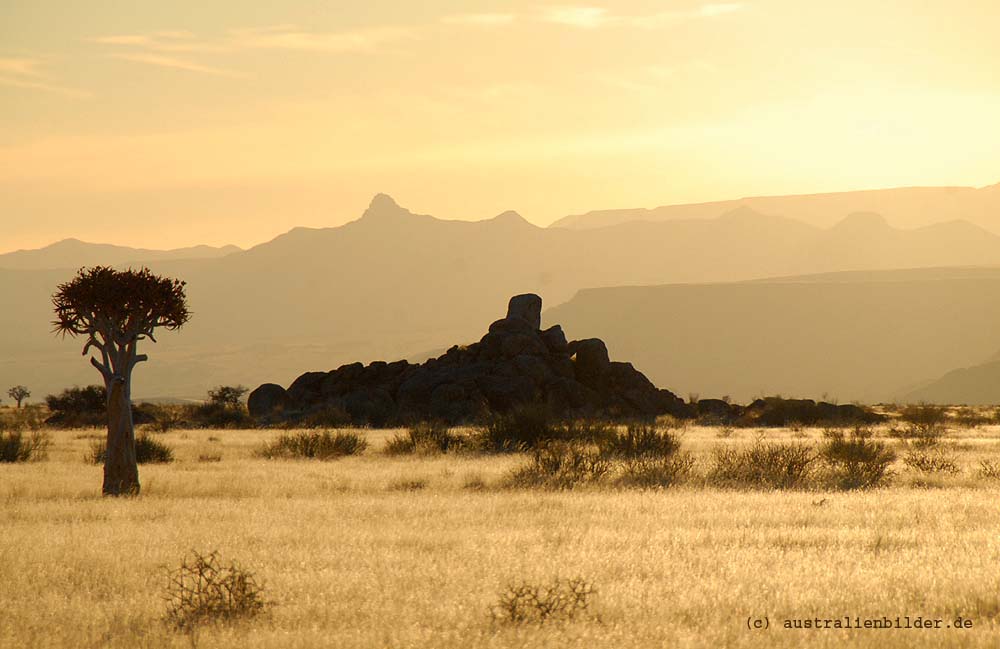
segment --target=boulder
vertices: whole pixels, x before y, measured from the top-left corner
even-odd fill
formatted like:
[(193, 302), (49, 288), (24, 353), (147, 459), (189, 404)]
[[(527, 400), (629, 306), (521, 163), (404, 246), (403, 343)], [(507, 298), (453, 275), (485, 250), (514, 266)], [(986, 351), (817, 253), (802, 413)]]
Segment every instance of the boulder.
[(611, 364), (607, 347), (602, 340), (594, 338), (571, 342), (568, 346), (568, 351), (574, 358), (577, 378), (587, 384), (593, 383), (607, 372)]
[(554, 354), (566, 354), (568, 347), (568, 343), (564, 333), (560, 325), (555, 325), (541, 332), (540, 336), (548, 351)]
[(540, 330), (541, 326), (541, 317), (542, 301), (541, 297), (535, 294), (523, 294), (512, 297), (509, 302), (506, 319), (511, 320), (521, 320), (528, 323), (534, 331)]
[(281, 413), (288, 405), (290, 401), (288, 393), (282, 386), (271, 383), (265, 383), (254, 390), (249, 394), (247, 405), (250, 416), (256, 418), (265, 417)]

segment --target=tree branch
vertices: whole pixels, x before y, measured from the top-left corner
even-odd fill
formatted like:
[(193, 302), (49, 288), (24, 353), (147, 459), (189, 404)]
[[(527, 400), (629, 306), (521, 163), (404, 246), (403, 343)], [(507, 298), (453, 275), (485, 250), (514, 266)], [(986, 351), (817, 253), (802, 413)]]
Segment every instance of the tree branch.
[(83, 349), (82, 355), (87, 355), (89, 348), (93, 346), (100, 350), (104, 353), (105, 348), (103, 344), (97, 341), (92, 332), (90, 336)]
[(104, 365), (103, 365), (95, 358), (91, 357), (90, 360), (91, 364), (99, 371), (107, 383), (113, 375), (110, 369)]

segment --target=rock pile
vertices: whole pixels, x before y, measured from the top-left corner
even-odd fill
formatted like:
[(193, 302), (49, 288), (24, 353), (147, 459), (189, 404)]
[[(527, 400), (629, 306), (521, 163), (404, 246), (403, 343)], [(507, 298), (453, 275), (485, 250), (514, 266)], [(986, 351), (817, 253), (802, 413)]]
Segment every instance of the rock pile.
[(604, 341), (594, 338), (568, 342), (559, 324), (541, 331), (541, 297), (532, 294), (514, 296), (509, 302), (507, 316), (491, 324), (488, 331), (478, 343), (450, 348), (444, 355), (418, 365), (404, 361), (349, 364), (328, 372), (307, 372), (294, 381), (287, 390), (276, 384), (263, 384), (250, 394), (248, 405), (251, 416), (260, 419), (295, 419), (323, 409), (339, 409), (348, 415), (353, 423), (377, 426), (436, 418), (451, 423), (475, 422), (491, 412), (503, 412), (523, 404), (544, 402), (559, 417), (591, 416), (617, 418), (650, 417), (662, 414), (690, 415), (688, 406), (673, 393), (656, 387), (629, 363), (611, 361)]

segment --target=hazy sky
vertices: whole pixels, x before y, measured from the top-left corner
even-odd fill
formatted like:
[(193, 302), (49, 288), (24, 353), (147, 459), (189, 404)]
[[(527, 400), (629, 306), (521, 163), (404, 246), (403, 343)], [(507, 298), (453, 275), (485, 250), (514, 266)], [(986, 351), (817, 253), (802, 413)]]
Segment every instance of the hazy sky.
[(40, 246), (65, 237), (157, 248), (199, 243), (253, 245), (297, 225), (331, 226), (355, 219), (376, 192), (388, 192), (412, 210), (447, 218), (480, 219), (513, 208), (538, 225), (589, 209), (646, 206), (744, 196), (913, 185), (985, 185), (1000, 181), (1000, 38), (1000, 5), (994, 0), (749, 0), (745, 2), (631, 1), (550, 4), (543, 2), (180, 0), (3, 0), (0, 11), (0, 251)]

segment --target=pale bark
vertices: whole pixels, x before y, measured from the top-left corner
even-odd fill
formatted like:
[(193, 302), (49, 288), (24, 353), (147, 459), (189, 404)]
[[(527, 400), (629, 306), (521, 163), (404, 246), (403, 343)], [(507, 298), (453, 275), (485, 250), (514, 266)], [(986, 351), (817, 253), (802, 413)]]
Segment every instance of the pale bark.
[(95, 346), (101, 351), (102, 359), (91, 358), (91, 362), (102, 375), (107, 391), (108, 424), (104, 473), (103, 494), (107, 496), (120, 496), (139, 495), (140, 490), (131, 404), (131, 373), (136, 364), (146, 360), (146, 355), (136, 355), (138, 336), (134, 334), (118, 337), (102, 332), (103, 340), (99, 341), (93, 335), (87, 346)]
[(108, 411), (108, 424), (103, 488), (102, 493), (110, 496), (139, 495), (140, 490), (131, 407), (130, 390), (127, 379), (116, 377), (107, 385), (108, 395), (107, 405)]

